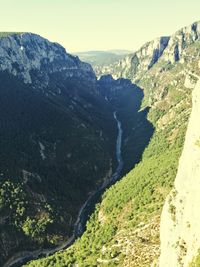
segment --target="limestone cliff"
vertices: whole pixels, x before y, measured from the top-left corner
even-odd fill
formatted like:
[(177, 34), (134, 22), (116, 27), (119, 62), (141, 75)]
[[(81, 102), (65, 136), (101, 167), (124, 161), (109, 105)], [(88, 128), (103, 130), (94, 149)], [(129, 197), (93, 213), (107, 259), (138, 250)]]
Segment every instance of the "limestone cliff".
[(0, 71), (7, 71), (11, 74), (18, 77), (26, 83), (31, 84), (36, 87), (45, 88), (49, 85), (52, 75), (58, 73), (62, 73), (66, 77), (74, 77), (78, 78), (83, 76), (95, 82), (96, 78), (92, 69), (90, 65), (79, 60), (79, 58), (68, 54), (65, 50), (61, 45), (57, 43), (53, 43), (42, 37), (36, 34), (30, 33), (4, 33), (0, 39)]
[(149, 42), (148, 42), (142, 46), (139, 50), (132, 54), (130, 54), (126, 56), (122, 59), (114, 63), (106, 66), (101, 67), (94, 67), (95, 71), (96, 71), (97, 75), (104, 74), (111, 74), (115, 78), (121, 78), (119, 77), (129, 78), (132, 80), (136, 80), (135, 75), (141, 72), (147, 71), (150, 68), (156, 63), (163, 53), (163, 52), (167, 46), (168, 43), (170, 38), (168, 37), (161, 37)]
[(135, 82), (139, 80), (146, 74), (148, 70), (152, 68), (157, 62), (160, 63), (160, 72), (163, 71), (162, 67), (163, 63), (168, 63), (170, 67), (170, 65), (176, 62), (184, 63), (188, 58), (186, 50), (190, 45), (200, 40), (200, 22), (196, 22), (181, 29), (170, 36), (162, 37), (153, 40), (143, 45), (139, 50), (132, 54), (127, 55), (122, 59), (117, 61), (112, 64), (96, 67), (94, 68), (98, 77), (104, 74), (111, 74), (115, 78), (128, 78)]
[(181, 158), (180, 159), (178, 171), (175, 181), (174, 188), (167, 198), (163, 210), (161, 220), (161, 255), (159, 265), (161, 267), (171, 267), (188, 266), (197, 253), (200, 246), (200, 229), (199, 225), (200, 217), (199, 207), (200, 199), (200, 147), (199, 143), (200, 137), (200, 126), (199, 122), (200, 106), (200, 81), (199, 79), (193, 92), (193, 106), (191, 116), (189, 122), (184, 146)]

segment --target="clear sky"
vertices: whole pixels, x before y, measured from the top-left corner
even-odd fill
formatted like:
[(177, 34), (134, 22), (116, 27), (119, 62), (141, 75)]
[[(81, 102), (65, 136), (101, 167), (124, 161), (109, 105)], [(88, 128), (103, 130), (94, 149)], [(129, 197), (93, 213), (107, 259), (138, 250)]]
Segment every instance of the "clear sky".
[(200, 0), (0, 0), (0, 31), (26, 31), (39, 34), (49, 39), (49, 40), (58, 42), (64, 46), (68, 52), (95, 50), (100, 50), (121, 49), (136, 50), (144, 43), (162, 35), (167, 35), (171, 34), (180, 28), (200, 19)]

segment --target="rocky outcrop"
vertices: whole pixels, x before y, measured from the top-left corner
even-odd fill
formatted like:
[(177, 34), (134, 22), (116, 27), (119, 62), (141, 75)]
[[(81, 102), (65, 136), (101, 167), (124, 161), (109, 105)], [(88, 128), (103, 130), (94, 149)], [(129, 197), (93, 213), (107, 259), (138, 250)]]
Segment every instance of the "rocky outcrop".
[(158, 62), (161, 61), (165, 63), (174, 64), (172, 63), (179, 62), (184, 63), (188, 56), (185, 52), (188, 46), (200, 40), (200, 22), (196, 22), (191, 25), (187, 27), (185, 27), (178, 31), (174, 35), (167, 37), (161, 37), (154, 40), (143, 45), (139, 50), (132, 54), (126, 56), (122, 59), (110, 65), (104, 66), (94, 67), (98, 77), (104, 74), (112, 74), (113, 78), (118, 78), (122, 77), (124, 78), (128, 78), (135, 82), (141, 79), (144, 74)]
[(30, 33), (9, 33), (0, 38), (0, 71), (7, 71), (11, 74), (16, 76), (21, 79), (26, 83), (30, 84), (31, 83), (36, 87), (44, 88), (48, 86), (52, 75), (59, 72), (63, 73), (65, 77), (75, 77), (77, 78), (85, 76), (88, 79), (95, 81), (96, 79), (95, 75), (90, 65), (79, 60), (79, 58), (68, 54), (62, 46), (56, 43), (53, 43), (44, 38), (43, 38), (38, 35)]
[(178, 171), (175, 181), (174, 189), (171, 192), (167, 198), (163, 209), (161, 221), (161, 248), (160, 267), (169, 267), (189, 266), (189, 264), (197, 253), (200, 246), (200, 230), (199, 225), (200, 215), (199, 210), (200, 196), (199, 192), (200, 188), (200, 144), (199, 146), (200, 134), (199, 116), (200, 110), (200, 81), (199, 79), (193, 92), (193, 106), (191, 116), (189, 122), (183, 151), (180, 159)]
[[(99, 71), (101, 71), (101, 74), (111, 73), (114, 78), (121, 78), (119, 77), (129, 78), (134, 77), (138, 72), (142, 71), (146, 71), (154, 65), (158, 60), (167, 46), (169, 39), (169, 37), (162, 37), (154, 40), (145, 44), (145, 45), (141, 47), (141, 49), (134, 53), (126, 56), (121, 60), (112, 65), (107, 66), (103, 66), (101, 70), (99, 67)], [(98, 75), (98, 66), (96, 69)]]
[(184, 58), (185, 54), (184, 51), (187, 47), (195, 42), (200, 40), (200, 22), (196, 22), (191, 25), (183, 28), (175, 33), (175, 34), (171, 36), (167, 47), (163, 54), (163, 59), (166, 61), (170, 61), (168, 62), (173, 63), (179, 60), (182, 64), (184, 62)]

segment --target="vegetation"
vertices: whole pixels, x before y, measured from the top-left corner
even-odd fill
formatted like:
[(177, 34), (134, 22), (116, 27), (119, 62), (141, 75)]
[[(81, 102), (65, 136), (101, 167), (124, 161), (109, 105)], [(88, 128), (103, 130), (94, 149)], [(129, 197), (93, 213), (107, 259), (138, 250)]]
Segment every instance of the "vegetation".
[[(108, 171), (115, 167), (114, 155), (116, 130), (112, 112), (101, 98), (95, 95), (92, 85), (84, 81), (65, 80), (65, 84), (69, 89), (65, 89), (65, 96), (55, 95), (53, 84), (47, 90), (49, 94), (34, 89), (29, 85), (24, 84), (11, 75), (1, 71), (0, 98), (1, 125), (0, 152), (0, 170), (1, 194), (0, 229), (3, 240), (0, 244), (0, 266), (12, 254), (20, 250), (35, 249), (41, 247), (50, 247), (68, 239), (72, 232), (75, 219), (82, 204), (88, 197), (88, 192), (95, 190), (103, 180)], [(75, 91), (81, 92), (78, 100), (73, 100)], [(61, 77), (52, 77), (52, 82), (58, 83)], [(6, 240), (10, 240), (5, 250), (3, 245)], [(41, 151), (41, 144), (44, 151)], [(43, 152), (45, 157), (41, 156)]]
[(200, 250), (199, 250), (197, 255), (190, 264), (189, 267), (200, 267)]
[[(153, 99), (153, 102), (158, 101), (157, 105), (151, 109), (148, 116), (150, 120), (155, 126), (156, 130), (143, 154), (141, 162), (136, 165), (122, 180), (118, 182), (103, 194), (101, 203), (97, 205), (94, 213), (87, 224), (87, 228), (82, 237), (75, 242), (75, 244), (65, 251), (57, 253), (47, 258), (31, 262), (26, 265), (32, 267), (39, 266), (43, 267), (50, 266), (72, 266), (76, 264), (80, 266), (110, 266), (148, 266), (159, 254), (159, 218), (164, 201), (168, 192), (172, 189), (174, 179), (176, 175), (178, 163), (184, 141), (191, 102), (191, 92), (184, 90), (184, 97), (178, 97), (173, 91), (179, 90), (177, 86), (169, 89), (163, 98), (159, 100)], [(156, 89), (162, 89), (162, 83), (167, 81), (160, 77), (161, 86)], [(181, 114), (178, 116), (169, 116), (169, 113), (175, 114)], [(166, 99), (171, 99), (167, 105)], [(139, 137), (137, 136), (135, 142), (136, 144)], [(179, 109), (185, 112), (179, 113)], [(168, 83), (172, 82), (169, 78)]]
[[(46, 259), (30, 263), (28, 266), (72, 266), (73, 262), (82, 266), (96, 266), (98, 259), (109, 260), (108, 266), (117, 265), (122, 266), (124, 257), (123, 252), (119, 249), (116, 256), (109, 254), (114, 250), (102, 252), (104, 246), (113, 248), (115, 244), (119, 244), (116, 233), (125, 229), (127, 233), (136, 229), (141, 222), (146, 223), (157, 214), (160, 212), (167, 193), (172, 188), (173, 180), (176, 174), (178, 159), (180, 155), (185, 128), (183, 127), (179, 134), (178, 138), (174, 144), (167, 143), (167, 135), (163, 132), (155, 134), (150, 143), (143, 156), (142, 162), (137, 165), (127, 176), (104, 193), (102, 200), (101, 205), (97, 205), (95, 212), (87, 225), (87, 230), (79, 240), (69, 249), (65, 252), (58, 253)], [(99, 220), (99, 213), (103, 214), (103, 221)]]
[[(126, 81), (122, 81), (121, 90), (116, 90), (117, 94), (112, 106), (105, 101), (101, 96), (94, 94), (93, 89), (88, 81), (74, 79), (66, 80), (65, 84), (72, 90), (66, 89), (64, 97), (55, 93), (53, 84), (47, 90), (49, 94), (46, 95), (22, 83), (15, 78), (5, 73), (1, 73), (0, 95), (1, 107), (1, 140), (0, 167), (3, 179), (9, 176), (9, 181), (17, 185), (21, 185), (20, 189), (25, 199), (24, 204), (18, 208), (23, 210), (21, 217), (13, 212), (17, 218), (18, 225), (15, 222), (16, 218), (8, 221), (5, 228), (6, 221), (2, 220), (2, 232), (7, 235), (15, 247), (15, 239), (18, 240), (15, 249), (9, 248), (12, 253), (24, 250), (50, 247), (68, 239), (72, 233), (74, 223), (81, 205), (88, 197), (88, 192), (96, 190), (108, 173), (116, 168), (115, 150), (116, 140), (116, 123), (113, 117), (113, 111), (117, 109), (117, 114), (122, 122), (124, 130), (123, 134), (126, 141), (123, 145), (123, 155), (125, 162), (123, 172), (127, 173), (140, 159), (145, 146), (148, 142), (153, 131), (151, 124), (146, 119), (147, 111), (138, 112), (143, 95), (140, 89), (130, 83), (125, 86)], [(52, 77), (52, 83), (59, 83), (62, 78), (58, 74)], [(105, 231), (110, 237), (114, 234), (112, 226)], [(2, 253), (0, 257), (0, 265), (8, 255)], [(138, 136), (137, 146), (133, 143), (136, 136)], [(77, 91), (81, 93), (79, 97), (73, 95)], [(118, 88), (118, 82), (115, 81), (114, 87)], [(133, 135), (132, 128), (136, 128)], [(11, 204), (14, 199), (10, 198)], [(134, 153), (134, 157), (130, 156)]]
[[(176, 62), (172, 64), (161, 59), (150, 69), (138, 75), (138, 86), (144, 89), (144, 101), (140, 112), (136, 111), (134, 119), (127, 117), (126, 108), (131, 111), (131, 105), (126, 104), (127, 96), (123, 91), (122, 100), (124, 107), (118, 105), (116, 99), (112, 98), (121, 119), (125, 118), (124, 131), (125, 137), (123, 155), (125, 162), (124, 172), (131, 169), (131, 162), (137, 163), (131, 171), (125, 175), (123, 179), (115, 184), (103, 194), (101, 201), (96, 207), (87, 224), (86, 231), (70, 248), (59, 252), (46, 258), (31, 262), (26, 265), (32, 267), (39, 266), (43, 267), (52, 266), (110, 266), (149, 266), (159, 255), (159, 218), (164, 201), (168, 193), (172, 189), (177, 170), (178, 162), (184, 142), (185, 133), (191, 108), (191, 90), (185, 86), (185, 70), (189, 69), (198, 73), (199, 68), (197, 60), (192, 60), (198, 55), (199, 47), (193, 43), (186, 52), (182, 63)], [(58, 212), (59, 203), (64, 203), (66, 199), (62, 189), (68, 188), (69, 197), (66, 203), (70, 206), (70, 200), (83, 201), (82, 190), (85, 194), (84, 188), (85, 184), (89, 190), (98, 185), (99, 180), (94, 178), (99, 174), (103, 175), (108, 166), (110, 152), (105, 156), (101, 148), (109, 144), (116, 133), (109, 133), (109, 122), (102, 124), (102, 120), (91, 119), (86, 114), (97, 114), (101, 117), (95, 108), (85, 108), (88, 98), (92, 99), (90, 94), (84, 98), (83, 105), (75, 98), (77, 107), (75, 119), (71, 121), (68, 115), (61, 121), (59, 116), (54, 117), (57, 125), (61, 125), (58, 140), (64, 140), (59, 146), (61, 154), (65, 160), (58, 158), (62, 163), (62, 168), (56, 173), (56, 177), (60, 177), (59, 186), (55, 182), (50, 185), (54, 180), (50, 170), (47, 177), (41, 172), (42, 181), (46, 177), (46, 182), (40, 186), (39, 182), (33, 185), (46, 196), (50, 197), (50, 203), (54, 212), (52, 217), (68, 222), (70, 217), (65, 214), (64, 204)], [(22, 228), (26, 234), (36, 237), (42, 233), (37, 231), (35, 219), (27, 216)], [(65, 156), (67, 147), (65, 145), (66, 139), (69, 144), (77, 142), (75, 157), (68, 161)], [(77, 121), (86, 123), (87, 127), (83, 127), (78, 134), (74, 134), (74, 139), (65, 132), (67, 125), (71, 129), (77, 129), (78, 125)], [(68, 114), (66, 107), (69, 102), (65, 101), (61, 106), (58, 97), (48, 97), (52, 104)], [(67, 161), (75, 172), (69, 173), (74, 176), (73, 182), (67, 183), (62, 174), (70, 170), (64, 167)], [(104, 125), (105, 134), (102, 140), (96, 146), (97, 137), (101, 136), (101, 128), (96, 128), (95, 135), (89, 125)], [(93, 157), (97, 154), (96, 161), (101, 164), (97, 166), (97, 171), (93, 177), (90, 163), (94, 164)], [(83, 135), (90, 138), (84, 150), (80, 150), (82, 142), (78, 142)], [(139, 143), (145, 137), (146, 148), (140, 162), (139, 159), (144, 143)], [(58, 229), (58, 236), (65, 228), (61, 229), (59, 224), (52, 224), (54, 229)], [(82, 164), (88, 168), (82, 169), (78, 176), (75, 169)], [(186, 251), (184, 240), (180, 245), (182, 256)], [(41, 230), (47, 228), (42, 220), (38, 220)], [(73, 165), (73, 160), (78, 158), (79, 150), (83, 157)], [(139, 134), (140, 130), (144, 130), (146, 126), (149, 126), (147, 134), (143, 131), (142, 138)], [(74, 207), (67, 207), (68, 214), (72, 215)], [(52, 234), (51, 221), (49, 216), (49, 229), (48, 234)], [(170, 210), (175, 220), (175, 209), (171, 205)], [(52, 142), (55, 132), (51, 132), (48, 140)], [(80, 183), (81, 189), (75, 192), (74, 187)], [(130, 77), (135, 70), (131, 70), (126, 76)], [(89, 161), (82, 163), (85, 155)], [(84, 86), (79, 88), (76, 83), (75, 88), (84, 90)], [(136, 154), (134, 152), (134, 143), (137, 148)], [(44, 188), (48, 183), (48, 193)], [(54, 79), (57, 83), (60, 75)], [(44, 165), (38, 165), (42, 171)], [(52, 200), (56, 193), (57, 200)], [(74, 81), (68, 81), (70, 85), (74, 83)], [(147, 113), (149, 121), (145, 121)], [(109, 152), (113, 147), (113, 141), (111, 145)], [(154, 134), (151, 123), (155, 128)], [(92, 152), (88, 157), (87, 151)], [(144, 122), (145, 127), (139, 125)], [(71, 220), (71, 227), (75, 221)], [(138, 154), (138, 148), (142, 149)], [(77, 211), (80, 205), (76, 205)], [(141, 104), (138, 100), (136, 105)], [(134, 127), (139, 128), (136, 132)], [(51, 170), (55, 167), (53, 163)], [(134, 159), (130, 159), (132, 154)], [(83, 182), (80, 177), (84, 177)], [(58, 198), (62, 196), (62, 201)], [(56, 233), (53, 232), (55, 238)]]
[(200, 139), (198, 139), (195, 144), (199, 147), (200, 147)]
[(0, 227), (0, 231), (2, 231), (6, 228), (10, 234), (17, 232), (22, 235), (24, 233), (27, 237), (25, 243), (29, 239), (31, 239), (37, 243), (46, 241), (48, 236), (47, 231), (47, 227), (54, 221), (51, 219), (52, 215), (52, 210), (50, 206), (46, 203), (38, 203), (38, 207), (40, 207), (40, 212), (37, 213), (37, 217), (32, 217), (36, 214), (35, 208), (31, 200), (30, 195), (28, 195), (25, 189), (25, 184), (21, 184), (14, 182), (9, 179), (5, 180), (3, 178), (0, 184), (0, 214), (1, 220)]
[(11, 220), (11, 223), (17, 227), (20, 228), (20, 223), (26, 211), (28, 202), (22, 186), (13, 182), (9, 180), (4, 181), (6, 182), (0, 182), (0, 212), (1, 216), (4, 216), (4, 220)]
[[(133, 167), (136, 164), (141, 160), (142, 153), (149, 142), (154, 130), (154, 128), (147, 118), (148, 113), (149, 109), (147, 108), (140, 110), (140, 108), (144, 95), (142, 90), (137, 86), (131, 83), (129, 80), (125, 79), (114, 80), (109, 76), (103, 76), (99, 81), (99, 86), (102, 94), (109, 99), (111, 106), (113, 110), (117, 111), (117, 115), (122, 124), (123, 131), (122, 148), (122, 155), (124, 164), (123, 169), (124, 174), (128, 173)], [(137, 140), (137, 142), (134, 141)]]

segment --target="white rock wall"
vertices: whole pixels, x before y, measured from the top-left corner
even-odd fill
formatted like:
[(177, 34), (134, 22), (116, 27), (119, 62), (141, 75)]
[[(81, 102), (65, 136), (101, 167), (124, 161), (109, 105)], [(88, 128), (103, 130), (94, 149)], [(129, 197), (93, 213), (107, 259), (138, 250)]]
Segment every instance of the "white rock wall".
[(179, 165), (177, 176), (175, 180), (175, 187), (166, 199), (161, 218), (161, 253), (159, 265), (161, 267), (171, 267), (188, 266), (200, 247), (200, 146), (197, 141), (200, 140), (200, 79), (197, 83), (193, 92), (193, 107), (187, 130), (185, 142)]
[[(7, 71), (12, 74), (22, 79), (26, 83), (33, 83), (38, 81), (42, 88), (47, 86), (49, 81), (49, 77), (52, 73), (63, 72), (65, 73), (66, 77), (71, 77), (75, 76), (80, 77), (85, 75), (89, 75), (92, 79), (96, 79), (92, 68), (89, 64), (82, 62), (76, 57), (72, 56), (66, 52), (64, 48), (60, 45), (56, 43), (53, 43), (44, 38), (43, 38), (38, 35), (30, 33), (24, 33), (20, 34), (11, 34), (6, 37), (0, 38), (0, 71)], [(33, 75), (32, 73), (36, 73)]]

